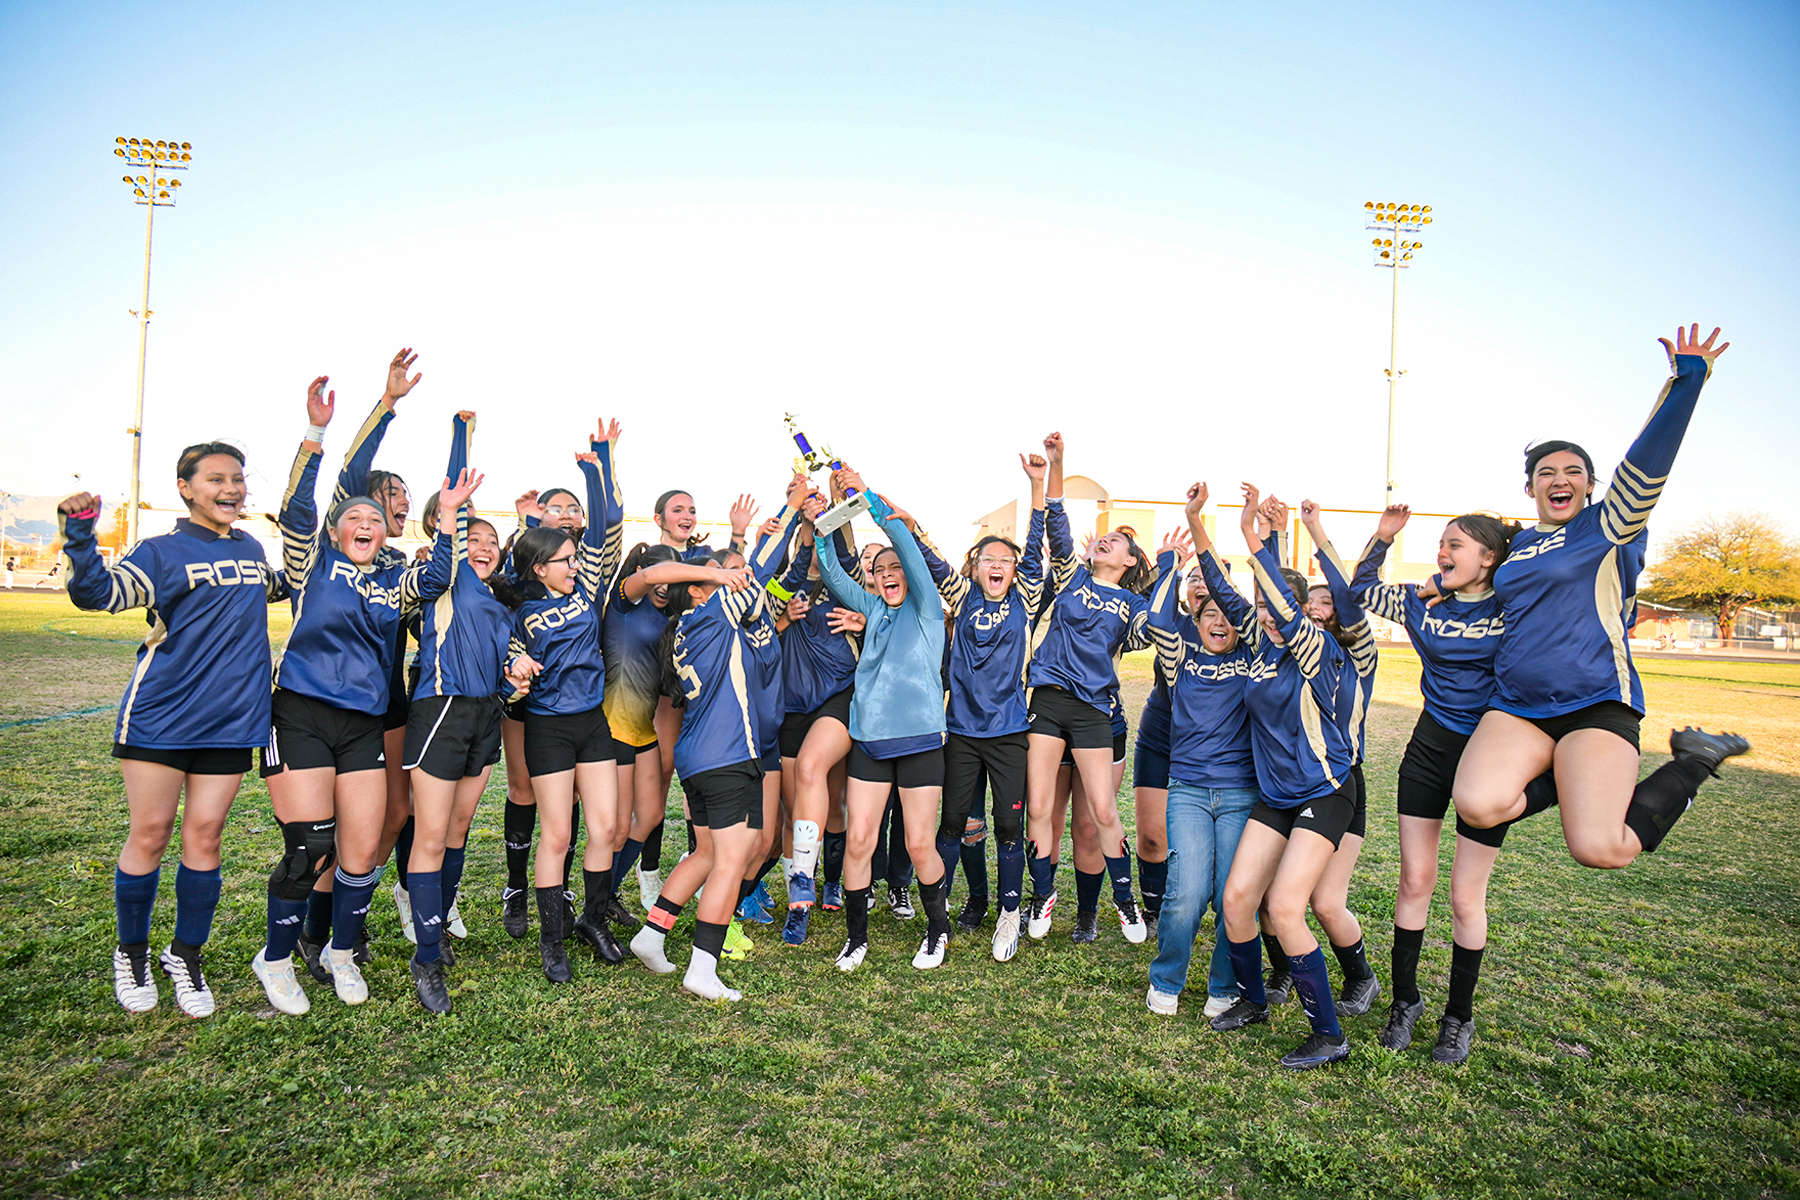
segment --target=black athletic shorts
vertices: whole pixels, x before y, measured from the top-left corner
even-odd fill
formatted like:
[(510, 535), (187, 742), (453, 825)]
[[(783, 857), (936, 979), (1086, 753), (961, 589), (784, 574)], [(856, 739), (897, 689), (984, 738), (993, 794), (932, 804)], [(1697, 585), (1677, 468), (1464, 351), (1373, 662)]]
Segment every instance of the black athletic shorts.
[(536, 777), (574, 769), (579, 764), (614, 760), (614, 743), (608, 721), (602, 708), (598, 706), (585, 712), (572, 714), (549, 714), (527, 713), (525, 721), (524, 753), (529, 776)]
[(632, 746), (615, 738), (613, 744), (615, 761), (621, 767), (634, 765), (638, 756), (649, 753), (658, 747), (658, 741), (654, 739), (650, 742), (641, 746)]
[(383, 732), (406, 728), (409, 721), (410, 702), (406, 696), (391, 698), (389, 707), (383, 717)]
[(1345, 832), (1366, 838), (1367, 796), (1363, 765), (1359, 763), (1352, 766), (1349, 783), (1353, 789), (1354, 807), (1352, 818)]
[(694, 825), (716, 830), (725, 829), (747, 822), (751, 830), (763, 829), (763, 772), (758, 762), (753, 760), (702, 772), (681, 780), (687, 803), (688, 816)]
[(1310, 829), (1330, 841), (1335, 849), (1347, 831), (1354, 813), (1353, 785), (1347, 781), (1337, 792), (1285, 808), (1273, 808), (1259, 796), (1249, 815), (1249, 820), (1268, 826), (1287, 839), (1295, 829)]
[[(1071, 749), (1092, 749), (1115, 745), (1109, 713), (1086, 703), (1063, 688), (1046, 686), (1032, 689), (1029, 716), (1029, 733), (1058, 737)], [(1123, 760), (1123, 745), (1118, 745), (1115, 760)]]
[(165, 749), (140, 747), (114, 743), (111, 756), (118, 759), (149, 762), (177, 769), (185, 774), (202, 775), (240, 775), (248, 772), (252, 765), (252, 753), (250, 748), (191, 748)]
[(450, 781), (477, 776), (500, 760), (502, 705), (497, 697), (428, 696), (416, 700), (410, 707), (403, 762), (406, 769), (418, 769), (433, 778)]
[[(1113, 763), (1116, 767), (1124, 762), (1127, 755), (1128, 733), (1113, 733), (1112, 737)], [(1074, 768), (1075, 764), (1072, 745), (1065, 740), (1065, 750), (1060, 765), (1066, 767)]]
[(811, 713), (792, 713), (785, 716), (779, 732), (780, 757), (785, 758), (797, 758), (805, 739), (813, 724), (822, 718), (832, 718), (848, 729), (850, 705), (854, 690), (853, 685), (833, 695)]
[(275, 689), (272, 700), (272, 725), (269, 745), (262, 750), (261, 774), (266, 778), (291, 767), (295, 770), (332, 767), (340, 774), (385, 769), (383, 716), (339, 708), (283, 688)]
[(1160, 747), (1148, 744), (1141, 727), (1134, 753), (1133, 784), (1137, 788), (1167, 789), (1169, 785), (1170, 762), (1166, 746)]
[(1603, 729), (1614, 733), (1631, 744), (1634, 749), (1640, 749), (1641, 716), (1627, 705), (1617, 701), (1606, 700), (1563, 715), (1547, 718), (1525, 718), (1557, 742), (1571, 732), (1586, 729)]
[(988, 738), (974, 738), (950, 733), (944, 749), (943, 795), (940, 834), (962, 838), (968, 818), (982, 798), (984, 784), (993, 788), (995, 825), (1002, 833), (1002, 840), (1016, 840), (1022, 825), (1026, 794), (1027, 735), (1021, 732)]
[(851, 778), (866, 782), (889, 783), (903, 789), (943, 786), (945, 779), (945, 752), (942, 746), (891, 758), (877, 759), (869, 756), (861, 743), (853, 743), (849, 759), (848, 773)]
[[(1397, 786), (1397, 810), (1400, 815), (1428, 820), (1443, 820), (1450, 816), (1454, 781), (1459, 763), (1470, 736), (1449, 729), (1422, 711), (1399, 766)], [(1477, 829), (1466, 824), (1459, 816), (1456, 820), (1457, 833), (1481, 844), (1497, 848), (1503, 844), (1510, 822), (1488, 829)]]
[(504, 718), (522, 723), (526, 720), (528, 697), (522, 696), (520, 698), (503, 702)]

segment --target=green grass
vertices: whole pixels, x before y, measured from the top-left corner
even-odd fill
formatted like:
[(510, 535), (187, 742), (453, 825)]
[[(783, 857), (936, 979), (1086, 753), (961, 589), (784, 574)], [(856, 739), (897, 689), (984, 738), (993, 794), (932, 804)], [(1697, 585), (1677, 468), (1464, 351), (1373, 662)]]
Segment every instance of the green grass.
[[(1434, 1068), (1422, 1048), (1394, 1057), (1374, 1045), (1384, 1008), (1347, 1024), (1356, 1052), (1340, 1069), (1293, 1077), (1274, 1058), (1302, 1036), (1303, 1016), (1289, 1004), (1268, 1031), (1212, 1035), (1191, 996), (1173, 1021), (1148, 1015), (1142, 1003), (1150, 952), (1109, 933), (1093, 947), (1071, 945), (1068, 918), (1004, 967), (987, 958), (985, 935), (954, 941), (946, 968), (922, 975), (908, 965), (923, 925), (875, 916), (870, 961), (850, 978), (832, 968), (842, 918), (820, 915), (812, 943), (792, 951), (764, 926), (754, 958), (725, 972), (748, 996), (730, 1008), (693, 1001), (671, 979), (579, 961), (572, 987), (543, 982), (533, 941), (513, 942), (498, 927), (500, 787), (489, 789), (470, 846), (466, 909), (472, 933), (453, 972), (455, 1015), (434, 1021), (415, 1005), (391, 901), (377, 894), (370, 1004), (352, 1011), (309, 982), (316, 1008), (301, 1020), (272, 1015), (246, 965), (262, 941), (264, 879), (279, 846), (263, 787), (248, 779), (227, 830), (225, 896), (208, 954), (220, 1012), (194, 1023), (171, 1011), (127, 1018), (110, 997), (111, 868), (127, 822), (108, 737), (141, 620), (75, 614), (60, 597), (0, 597), (0, 723), (105, 705), (104, 714), (0, 731), (0, 1019), (10, 1050), (0, 1062), (0, 1193), (33, 1195), (998, 1196), (1774, 1196), (1800, 1193), (1800, 1057), (1796, 1056), (1800, 769), (1792, 743), (1800, 669), (1706, 661), (1701, 680), (1653, 664), (1649, 731), (1694, 720), (1742, 727), (1759, 751), (1712, 784), (1662, 852), (1615, 874), (1576, 867), (1551, 820), (1514, 831), (1496, 876), (1474, 1056), (1463, 1069)], [(1371, 833), (1352, 892), (1383, 977), (1398, 867), (1392, 813), (1393, 768), (1416, 713), (1416, 658), (1387, 651), (1371, 725)], [(1448, 973), (1448, 894), (1439, 894), (1420, 972), (1435, 1017)], [(1147, 662), (1127, 661), (1127, 689), (1141, 698)], [(165, 885), (155, 936), (167, 938), (173, 901)]]

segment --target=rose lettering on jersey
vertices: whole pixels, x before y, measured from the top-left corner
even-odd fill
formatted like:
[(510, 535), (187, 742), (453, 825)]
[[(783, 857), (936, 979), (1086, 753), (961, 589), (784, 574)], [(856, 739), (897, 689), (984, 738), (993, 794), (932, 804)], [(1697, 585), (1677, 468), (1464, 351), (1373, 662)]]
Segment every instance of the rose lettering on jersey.
[(1130, 606), (1124, 598), (1110, 598), (1103, 596), (1085, 585), (1076, 590), (1076, 595), (1089, 611), (1109, 612), (1129, 621), (1131, 617)]
[(231, 586), (247, 584), (266, 587), (268, 579), (266, 564), (257, 560), (224, 560), (208, 563), (189, 563), (185, 568), (188, 586), (192, 590), (203, 584), (215, 586)]
[[(1214, 661), (1197, 661), (1190, 656), (1182, 665), (1183, 674), (1202, 681), (1216, 682), (1238, 677), (1252, 677), (1252, 671), (1249, 662), (1241, 657)], [(1199, 652), (1190, 644), (1190, 654)]]
[(345, 583), (358, 593), (368, 603), (396, 609), (401, 608), (401, 596), (398, 589), (385, 588), (375, 583), (355, 565), (347, 561), (332, 562), (328, 575), (329, 580)]
[(1473, 640), (1501, 636), (1504, 632), (1504, 618), (1498, 615), (1471, 622), (1465, 622), (1437, 617), (1427, 613), (1421, 617), (1421, 631), (1442, 638), (1457, 638)]
[(561, 606), (528, 615), (523, 623), (527, 633), (541, 634), (561, 627), (580, 616), (592, 607), (583, 595), (575, 593), (569, 602)]
[(1002, 626), (1010, 616), (1010, 601), (1002, 601), (999, 607), (994, 609), (979, 609), (970, 614), (969, 621), (971, 628), (978, 632), (989, 632)]
[(1509, 562), (1527, 560), (1560, 549), (1564, 545), (1566, 528), (1558, 528), (1555, 532), (1539, 542), (1512, 550), (1507, 558)]

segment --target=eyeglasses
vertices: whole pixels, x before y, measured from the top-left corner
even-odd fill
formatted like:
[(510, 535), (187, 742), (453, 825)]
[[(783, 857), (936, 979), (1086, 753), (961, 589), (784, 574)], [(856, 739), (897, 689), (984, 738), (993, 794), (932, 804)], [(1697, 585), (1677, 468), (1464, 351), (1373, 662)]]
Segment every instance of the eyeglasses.
[(545, 514), (549, 517), (560, 517), (566, 515), (579, 515), (583, 513), (583, 507), (577, 503), (566, 505), (549, 505), (545, 507)]
[(1013, 566), (1018, 559), (1010, 556), (997, 557), (983, 554), (977, 557), (976, 562), (983, 566)]
[(544, 565), (548, 566), (569, 563), (575, 560), (576, 554), (567, 555), (547, 560)]

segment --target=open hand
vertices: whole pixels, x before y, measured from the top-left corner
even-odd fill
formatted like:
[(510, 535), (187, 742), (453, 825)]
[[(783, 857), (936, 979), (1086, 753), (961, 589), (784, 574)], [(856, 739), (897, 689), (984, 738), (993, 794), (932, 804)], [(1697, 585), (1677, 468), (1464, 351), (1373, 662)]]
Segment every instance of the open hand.
[(1673, 360), (1674, 355), (1694, 355), (1702, 357), (1710, 363), (1730, 346), (1729, 341), (1714, 347), (1713, 342), (1721, 333), (1717, 326), (1703, 343), (1699, 342), (1698, 333), (1699, 326), (1696, 322), (1688, 331), (1678, 327), (1674, 344), (1664, 337), (1658, 339)]
[(535, 519), (541, 522), (546, 515), (544, 506), (538, 501), (539, 493), (535, 488), (524, 493), (515, 500), (515, 510), (522, 524), (527, 523), (528, 519)]
[(1178, 529), (1165, 535), (1161, 542), (1160, 551), (1165, 552), (1175, 552), (1177, 568), (1183, 565), (1192, 557), (1192, 541), (1187, 531)]
[(439, 495), (439, 506), (440, 520), (454, 520), (456, 514), (483, 482), (485, 476), (465, 466), (456, 480), (445, 479)]
[(731, 592), (739, 592), (756, 585), (755, 575), (747, 567), (731, 568), (719, 567), (716, 571), (719, 584)]
[(1376, 534), (1377, 538), (1386, 543), (1392, 543), (1397, 535), (1406, 524), (1410, 516), (1410, 507), (1404, 504), (1390, 504), (1384, 510), (1378, 523)]
[(308, 387), (306, 404), (309, 424), (323, 427), (328, 425), (335, 413), (335, 391), (326, 392), (329, 376), (320, 375)]
[(600, 445), (615, 441), (620, 437), (621, 429), (619, 422), (615, 419), (611, 420), (602, 419), (597, 422), (597, 432), (591, 439), (591, 444), (596, 448)]
[(734, 539), (742, 538), (752, 522), (759, 508), (758, 503), (749, 494), (741, 494), (730, 510), (730, 522)]
[(1261, 504), (1260, 490), (1253, 484), (1245, 482), (1241, 484), (1243, 499), (1243, 505), (1240, 515), (1240, 527), (1247, 537), (1257, 535), (1256, 523)]
[(410, 348), (401, 348), (389, 363), (387, 383), (382, 401), (391, 409), (396, 401), (408, 394), (422, 378), (422, 372), (408, 380), (406, 372), (416, 362), (417, 356)]
[(829, 612), (826, 619), (828, 628), (834, 633), (839, 634), (865, 631), (867, 622), (865, 617), (861, 612), (842, 606), (837, 606)]

